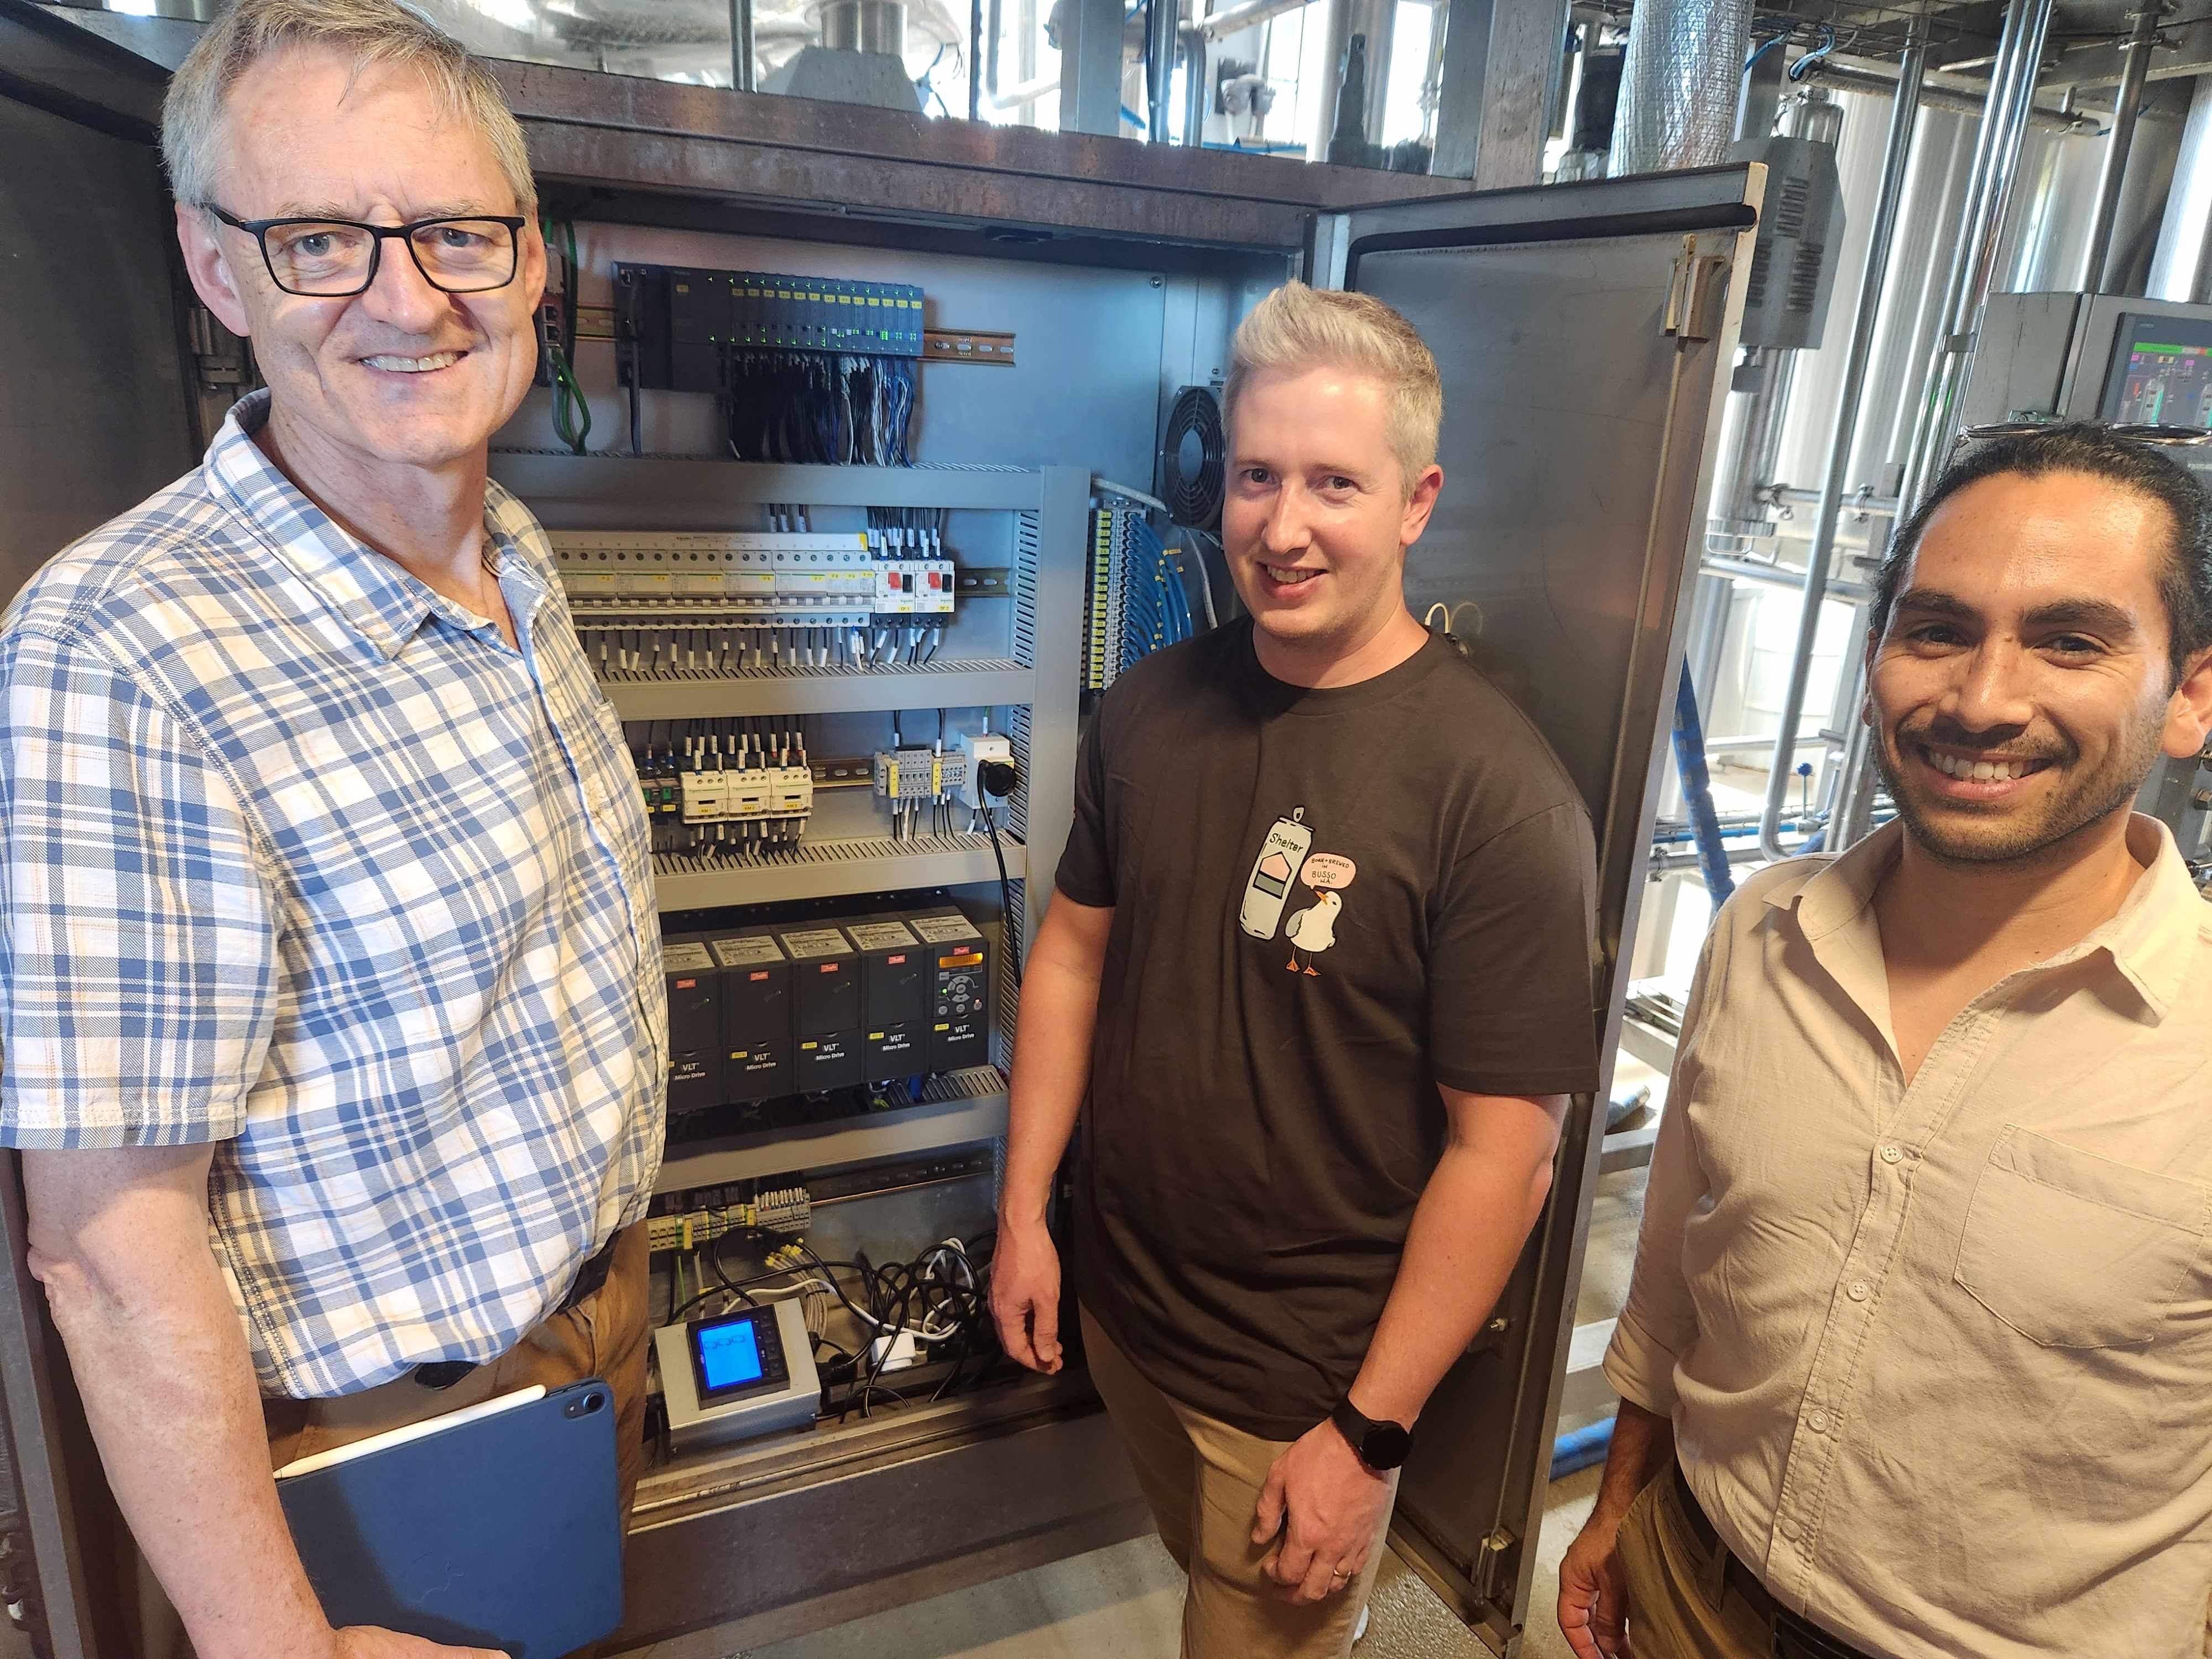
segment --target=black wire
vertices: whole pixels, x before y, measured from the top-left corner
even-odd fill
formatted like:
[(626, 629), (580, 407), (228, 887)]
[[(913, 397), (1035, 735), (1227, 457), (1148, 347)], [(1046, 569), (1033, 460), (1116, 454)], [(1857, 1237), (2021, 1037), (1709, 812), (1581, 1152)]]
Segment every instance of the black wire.
[(642, 454), (641, 447), (637, 363), (633, 351), (627, 382), (628, 389), (629, 432), (631, 453), (635, 456)]
[(762, 1305), (743, 1286), (731, 1280), (720, 1260), (721, 1246), (733, 1234), (750, 1231), (743, 1229), (726, 1229), (710, 1241), (707, 1251), (708, 1264), (722, 1288), (738, 1296), (750, 1307)]
[(982, 818), (989, 836), (997, 866), (1002, 907), (1002, 931), (1009, 952), (1014, 982), (1018, 987), (1023, 976), (1021, 936), (1022, 926), (1014, 907), (1010, 878), (993, 806), (986, 805)]
[[(671, 1279), (672, 1307), (668, 1322), (672, 1323), (690, 1309), (711, 1298), (743, 1287), (763, 1285), (798, 1276), (796, 1270), (785, 1269), (713, 1286), (685, 1300), (680, 1306), (673, 1304), (673, 1276)], [(837, 1285), (830, 1267), (844, 1267), (864, 1274), (867, 1270), (858, 1263), (842, 1261), (827, 1264), (802, 1242), (794, 1241), (832, 1290), (849, 1309), (852, 1305)]]

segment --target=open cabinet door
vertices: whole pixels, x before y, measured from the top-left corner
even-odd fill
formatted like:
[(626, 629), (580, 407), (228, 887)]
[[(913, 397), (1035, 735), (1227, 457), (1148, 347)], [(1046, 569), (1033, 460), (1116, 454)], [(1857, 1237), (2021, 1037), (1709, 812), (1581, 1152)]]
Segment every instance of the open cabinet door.
[[(21, 0), (0, 0), (0, 605), (63, 545), (186, 471), (198, 458), (168, 201), (155, 147), (164, 70)], [(0, 1605), (37, 1654), (54, 1659), (122, 1659), (127, 1650), (116, 1622), (128, 1589), (118, 1582), (114, 1513), (41, 1290), (28, 1274), (19, 1159), (0, 1153)], [(0, 1651), (20, 1651), (10, 1635), (0, 1629)]]
[[(1608, 1082), (1621, 1014), (1620, 965), (1629, 959), (1680, 649), (1678, 636), (1742, 302), (1732, 274), (1749, 261), (1764, 169), (1753, 166), (1381, 206), (1322, 220), (1310, 262), (1314, 283), (1373, 294), (1407, 315), (1436, 353), (1444, 384), (1442, 500), (1406, 572), (1413, 614), (1444, 621), (1486, 672), (1533, 717), (1586, 797), (1597, 835), (1600, 885), (1593, 1000)], [(1468, 1623), (1501, 1654), (1512, 1651), (1527, 1621), (1553, 1615), (1529, 1604), (1532, 1572), (1603, 1123), (1586, 1097), (1571, 1109), (1549, 1205), (1488, 1328), (1436, 1393), (1419, 1423), (1400, 1497), (1393, 1541)]]

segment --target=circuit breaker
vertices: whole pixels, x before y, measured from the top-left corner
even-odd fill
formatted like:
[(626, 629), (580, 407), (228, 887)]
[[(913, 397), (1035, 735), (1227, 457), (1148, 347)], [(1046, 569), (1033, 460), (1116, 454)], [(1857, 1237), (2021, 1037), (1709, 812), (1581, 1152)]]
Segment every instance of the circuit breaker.
[(720, 975), (704, 939), (686, 937), (664, 941), (662, 951), (669, 1024), (668, 1109), (672, 1115), (720, 1105), (724, 1101)]
[(862, 1010), (859, 955), (840, 927), (827, 926), (782, 931), (776, 939), (793, 963), (797, 1089), (809, 1093), (856, 1085), (862, 1081)]
[(791, 963), (771, 933), (753, 932), (716, 936), (708, 940), (720, 981), (721, 1034), (726, 1094), (731, 1101), (754, 1101), (790, 1094), (796, 1090)]

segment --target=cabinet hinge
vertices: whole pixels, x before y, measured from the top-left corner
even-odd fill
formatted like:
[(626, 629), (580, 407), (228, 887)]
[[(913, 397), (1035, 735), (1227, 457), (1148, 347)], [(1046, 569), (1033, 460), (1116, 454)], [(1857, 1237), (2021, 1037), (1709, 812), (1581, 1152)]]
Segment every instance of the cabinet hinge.
[(10, 1527), (0, 1531), (0, 1601), (9, 1622), (17, 1628), (32, 1633), (42, 1642), (46, 1633), (39, 1605), (37, 1579), (27, 1533), (20, 1528)]
[(1473, 1587), (1479, 1600), (1503, 1603), (1510, 1601), (1513, 1578), (1517, 1569), (1520, 1537), (1510, 1529), (1500, 1526), (1484, 1537), (1479, 1545), (1472, 1574)]
[(191, 306), (188, 319), (189, 339), (198, 379), (203, 389), (242, 386), (247, 378), (244, 343), (222, 325), (203, 305)]
[(1724, 256), (1698, 253), (1696, 237), (1685, 237), (1682, 251), (1674, 263), (1664, 312), (1662, 332), (1683, 340), (1705, 341), (1717, 337), (1724, 315), (1729, 260)]

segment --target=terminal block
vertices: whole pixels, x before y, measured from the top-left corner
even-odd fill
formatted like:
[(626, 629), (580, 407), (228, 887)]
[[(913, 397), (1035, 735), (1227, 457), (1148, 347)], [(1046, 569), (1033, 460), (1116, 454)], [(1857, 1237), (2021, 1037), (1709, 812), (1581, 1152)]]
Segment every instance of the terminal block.
[(903, 747), (876, 753), (872, 758), (872, 782), (876, 795), (887, 802), (892, 810), (895, 838), (909, 839), (919, 833), (920, 812), (924, 805), (931, 808), (931, 834), (940, 835), (951, 832), (951, 803), (963, 793), (968, 776), (968, 765), (961, 752), (945, 753), (941, 742), (932, 747)]

